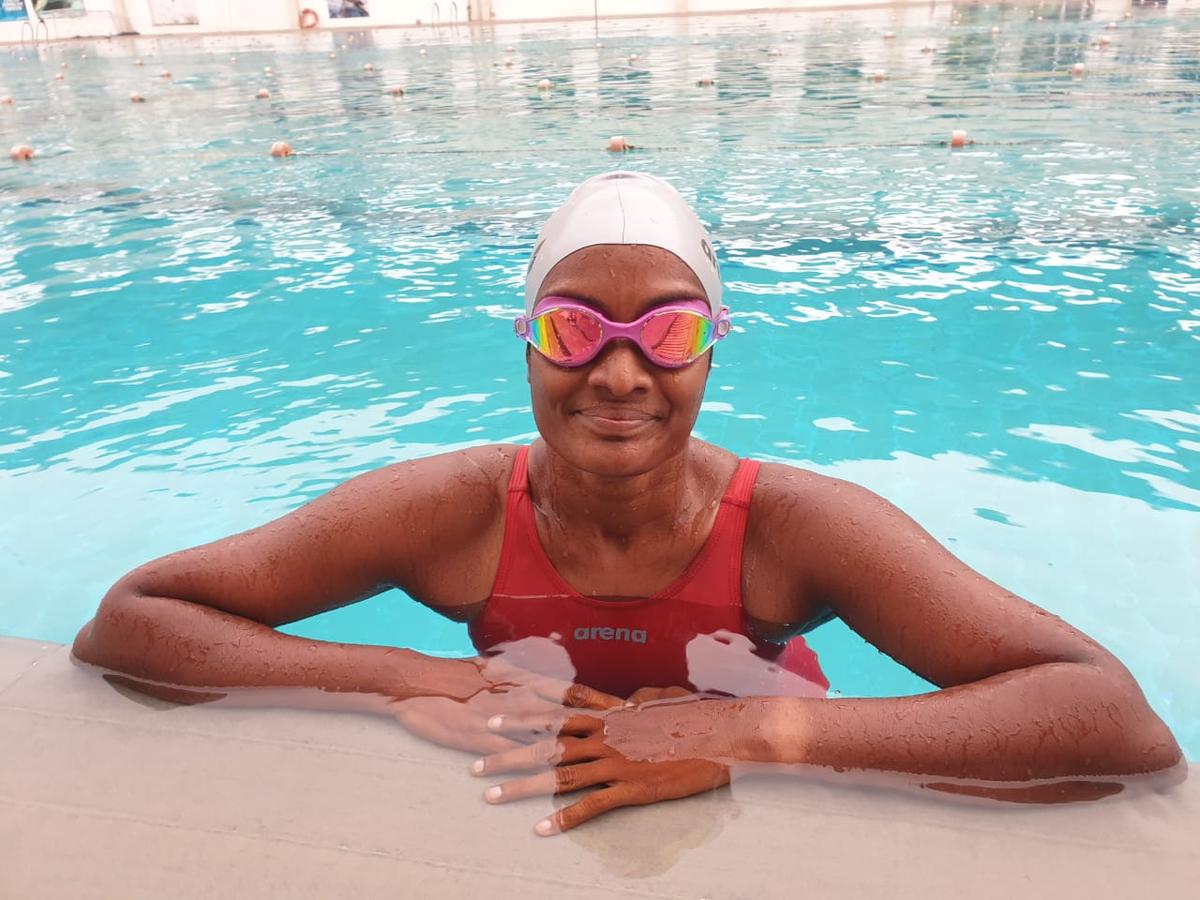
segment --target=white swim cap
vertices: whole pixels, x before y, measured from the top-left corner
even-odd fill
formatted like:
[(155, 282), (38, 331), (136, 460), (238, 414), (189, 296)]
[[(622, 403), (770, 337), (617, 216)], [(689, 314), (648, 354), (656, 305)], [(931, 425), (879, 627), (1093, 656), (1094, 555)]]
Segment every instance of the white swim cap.
[(616, 171), (592, 177), (580, 184), (550, 217), (542, 228), (527, 270), (525, 293), (525, 313), (532, 314), (538, 292), (547, 274), (562, 259), (585, 247), (608, 244), (655, 246), (671, 252), (693, 271), (701, 283), (714, 316), (721, 310), (722, 287), (714, 250), (706, 229), (678, 191), (663, 179), (640, 173)]

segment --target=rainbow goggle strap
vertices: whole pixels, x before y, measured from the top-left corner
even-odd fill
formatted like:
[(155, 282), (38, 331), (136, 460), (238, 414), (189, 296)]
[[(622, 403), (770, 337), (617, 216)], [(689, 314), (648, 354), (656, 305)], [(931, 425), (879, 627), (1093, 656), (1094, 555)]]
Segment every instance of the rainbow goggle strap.
[(723, 306), (715, 320), (697, 307), (709, 308), (706, 300), (681, 301), (653, 309), (633, 322), (625, 323), (613, 322), (594, 309), (566, 298), (546, 297), (539, 301), (536, 315), (516, 317), (515, 333), (553, 363), (566, 367), (576, 367), (591, 362), (612, 339), (625, 338), (634, 342), (651, 362), (662, 367), (676, 368), (689, 365), (730, 332), (729, 309)]

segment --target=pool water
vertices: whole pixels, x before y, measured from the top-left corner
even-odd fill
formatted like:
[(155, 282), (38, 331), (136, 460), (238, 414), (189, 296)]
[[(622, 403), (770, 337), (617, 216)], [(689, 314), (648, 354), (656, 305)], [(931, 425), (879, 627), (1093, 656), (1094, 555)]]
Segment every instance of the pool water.
[[(897, 503), (976, 569), (1095, 636), (1126, 662), (1194, 760), (1200, 752), (1200, 625), (1200, 393), (1200, 189), (1195, 178), (1200, 97), (1200, 5), (1175, 3), (1107, 15), (1082, 6), (972, 7), (621, 21), (591, 23), (202, 39), (127, 39), (0, 51), (0, 127), (9, 142), (34, 145), (36, 160), (0, 166), (0, 633), (68, 642), (118, 575), (150, 558), (251, 527), (288, 511), (357, 473), (407, 457), (535, 436), (520, 346), (511, 334), (537, 225), (583, 177), (618, 167), (656, 173), (678, 185), (713, 229), (736, 329), (718, 350), (697, 434), (743, 455), (791, 463), (863, 483)], [(393, 592), (288, 628), (318, 638), (407, 645), (432, 654), (470, 654), (466, 631)], [(836, 690), (847, 696), (911, 693), (929, 686), (834, 622), (809, 635)], [(619, 158), (603, 151), (609, 135), (624, 134), (638, 149)], [(273, 140), (290, 140), (298, 156), (270, 159)], [(945, 143), (961, 127), (975, 143), (953, 151)]]

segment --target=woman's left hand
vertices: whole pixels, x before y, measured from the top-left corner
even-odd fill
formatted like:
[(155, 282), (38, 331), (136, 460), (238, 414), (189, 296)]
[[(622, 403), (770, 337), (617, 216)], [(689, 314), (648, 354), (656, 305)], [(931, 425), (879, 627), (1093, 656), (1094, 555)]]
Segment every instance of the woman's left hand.
[(528, 740), (532, 735), (543, 738), (535, 743), (483, 757), (472, 766), (473, 775), (484, 776), (543, 769), (539, 774), (498, 784), (485, 791), (485, 799), (492, 803), (571, 792), (592, 787), (601, 787), (537, 824), (535, 831), (544, 836), (573, 828), (612, 809), (676, 799), (711, 790), (730, 782), (729, 767), (721, 759), (733, 760), (735, 711), (730, 700), (675, 699), (604, 711), (568, 711), (555, 717), (507, 715), (493, 717), (488, 726), (494, 732)]

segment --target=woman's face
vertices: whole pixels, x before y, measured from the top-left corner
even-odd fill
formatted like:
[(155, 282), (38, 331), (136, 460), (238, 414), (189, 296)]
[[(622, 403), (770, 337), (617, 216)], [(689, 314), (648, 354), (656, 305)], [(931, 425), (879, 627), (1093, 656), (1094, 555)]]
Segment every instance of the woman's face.
[[(556, 366), (527, 346), (527, 357), (534, 416), (540, 435), (553, 450), (581, 469), (598, 475), (625, 476), (644, 473), (686, 448), (699, 411), (711, 363), (711, 350), (693, 363), (678, 369), (661, 368), (650, 362), (631, 341), (620, 339), (610, 342), (591, 363), (572, 369)], [(543, 282), (537, 298), (560, 295), (591, 306), (613, 321), (628, 322), (667, 302), (706, 297), (697, 276), (673, 254), (656, 246), (600, 245), (579, 250), (557, 263)]]

